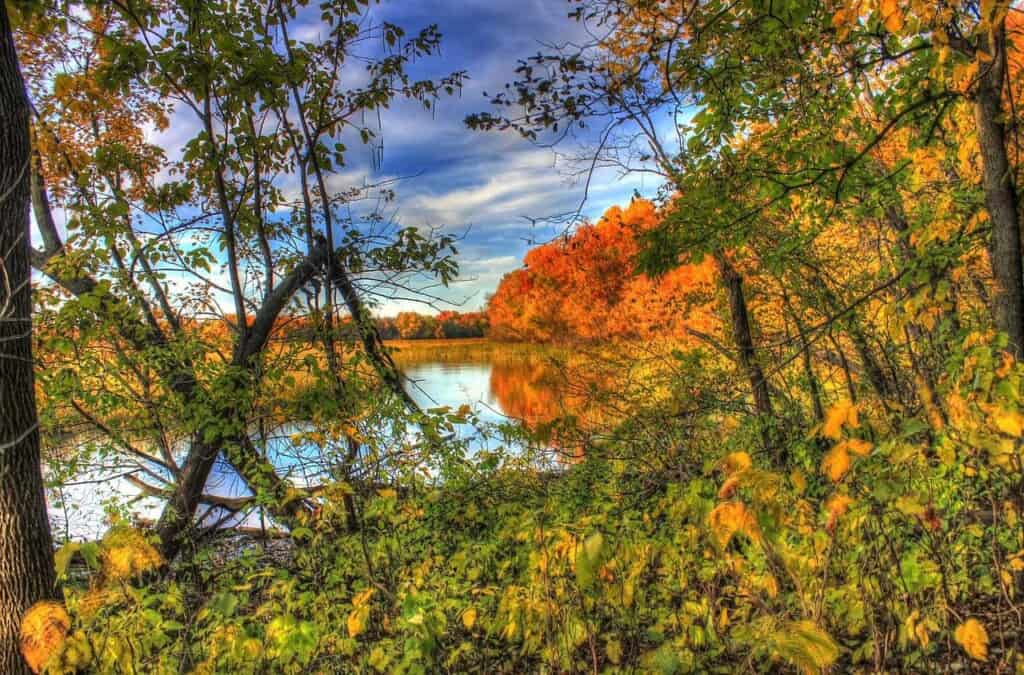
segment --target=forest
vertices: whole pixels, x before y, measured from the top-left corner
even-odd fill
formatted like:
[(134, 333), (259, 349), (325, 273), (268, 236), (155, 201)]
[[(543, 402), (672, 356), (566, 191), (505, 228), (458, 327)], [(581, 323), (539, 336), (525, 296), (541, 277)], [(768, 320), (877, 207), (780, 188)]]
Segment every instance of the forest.
[[(1024, 673), (1024, 211), (1017, 188), (1024, 128), (1024, 8), (1010, 0), (549, 0), (543, 3), (341, 0), (4, 0), (0, 5), (0, 673), (660, 673)], [(485, 294), (460, 304), (459, 288), (482, 288)], [(484, 217), (504, 202), (503, 221)]]

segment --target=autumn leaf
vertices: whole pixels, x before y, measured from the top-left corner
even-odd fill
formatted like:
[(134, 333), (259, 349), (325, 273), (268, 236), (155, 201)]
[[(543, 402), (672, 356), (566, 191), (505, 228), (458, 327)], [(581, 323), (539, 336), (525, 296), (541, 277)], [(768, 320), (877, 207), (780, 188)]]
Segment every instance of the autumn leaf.
[(927, 647), (930, 643), (930, 636), (928, 628), (936, 628), (931, 620), (921, 620), (920, 611), (915, 608), (910, 614), (904, 622), (904, 630), (907, 637), (921, 645), (921, 647)]
[(886, 30), (893, 33), (898, 33), (902, 28), (904, 24), (904, 17), (903, 12), (899, 5), (898, 0), (881, 0), (881, 12)]
[(822, 435), (833, 440), (840, 440), (844, 425), (856, 430), (859, 426), (857, 408), (855, 404), (848, 400), (843, 400), (833, 406), (827, 411), (825, 420), (821, 430)]
[(732, 476), (724, 482), (717, 495), (720, 499), (727, 499), (733, 496), (740, 482), (740, 478), (737, 476)]
[(476, 621), (477, 615), (477, 610), (471, 606), (462, 613), (462, 621), (463, 625), (467, 630), (472, 629)]
[(811, 675), (831, 666), (839, 656), (839, 647), (830, 635), (817, 626), (812, 620), (790, 621), (775, 632), (773, 641), (778, 654), (794, 665), (803, 673)]
[(971, 618), (962, 624), (955, 630), (954, 637), (956, 641), (972, 659), (983, 661), (987, 660), (988, 652), (988, 635), (984, 626), (977, 619)]
[(790, 474), (790, 481), (797, 494), (801, 495), (807, 490), (807, 480), (802, 471), (794, 468)]
[(830, 451), (826, 453), (822, 461), (821, 466), (822, 471), (834, 482), (839, 482), (849, 470), (851, 465), (851, 459), (846, 447), (840, 444), (833, 447)]
[(355, 638), (359, 635), (364, 632), (368, 622), (370, 611), (369, 605), (354, 608), (348, 615), (346, 624), (348, 633), (351, 638)]
[(596, 577), (597, 568), (600, 566), (602, 555), (604, 551), (604, 539), (602, 533), (596, 533), (587, 538), (579, 550), (575, 560), (575, 569), (577, 582), (581, 587), (585, 588), (591, 585)]
[(862, 439), (850, 438), (838, 444), (843, 447), (849, 452), (860, 457), (865, 457), (870, 453), (874, 446), (873, 444), (868, 441)]
[(142, 532), (128, 527), (118, 527), (110, 530), (104, 537), (101, 543), (102, 568), (107, 577), (113, 579), (125, 579), (157, 569), (163, 564), (163, 559), (159, 552), (146, 539)]
[(709, 515), (710, 528), (715, 539), (719, 546), (724, 548), (736, 533), (742, 533), (756, 541), (760, 541), (760, 532), (754, 515), (748, 510), (743, 502), (737, 501), (731, 501), (720, 504), (713, 509)]
[(26, 613), (22, 619), (20, 633), (20, 646), (22, 654), (32, 671), (38, 674), (50, 659), (62, 646), (70, 628), (70, 617), (62, 604), (50, 601), (35, 603)]
[(849, 507), (853, 502), (853, 499), (847, 495), (837, 494), (830, 498), (826, 505), (826, 509), (829, 515), (827, 526), (828, 531), (834, 531), (839, 518), (845, 515)]
[(719, 466), (726, 475), (731, 475), (745, 470), (750, 468), (752, 464), (751, 456), (746, 452), (742, 451), (738, 451), (725, 456), (720, 462)]
[(1018, 410), (1007, 410), (1004, 408), (1000, 407), (993, 413), (993, 421), (997, 429), (1001, 432), (1014, 437), (1020, 437), (1024, 431), (1024, 416)]

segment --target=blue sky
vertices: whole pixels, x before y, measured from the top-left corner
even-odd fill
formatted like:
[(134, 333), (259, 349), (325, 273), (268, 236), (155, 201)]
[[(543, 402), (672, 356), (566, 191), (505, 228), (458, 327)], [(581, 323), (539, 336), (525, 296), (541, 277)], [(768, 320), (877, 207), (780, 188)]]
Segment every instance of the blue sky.
[[(564, 0), (386, 0), (371, 10), (371, 19), (399, 24), (409, 36), (430, 24), (437, 24), (443, 35), (441, 54), (413, 65), (414, 78), (438, 78), (453, 71), (466, 71), (468, 78), (460, 95), (440, 100), (433, 114), (414, 103), (399, 101), (382, 113), (383, 162), (374, 166), (371, 149), (350, 138), (341, 138), (349, 148), (345, 170), (329, 179), (329, 187), (337, 190), (402, 176), (396, 186), (397, 198), (385, 212), (400, 225), (435, 229), (464, 237), (458, 245), (461, 276), (449, 289), (430, 291), (443, 300), (432, 307), (404, 300), (384, 299), (375, 310), (381, 316), (405, 310), (428, 312), (445, 309), (478, 310), (504, 274), (518, 267), (531, 244), (552, 239), (565, 226), (543, 222), (546, 217), (575, 212), (580, 206), (585, 189), (578, 170), (564, 155), (578, 155), (590, 145), (586, 136), (565, 141), (555, 150), (533, 144), (513, 132), (473, 132), (464, 126), (465, 115), (491, 109), (484, 92), (494, 93), (515, 77), (516, 61), (555, 45), (584, 38), (582, 28), (567, 15), (572, 5)], [(659, 185), (637, 174), (622, 176), (609, 168), (593, 175), (581, 215), (594, 219), (612, 204), (627, 204), (634, 191), (651, 196)], [(197, 130), (190, 115), (180, 114), (168, 130), (152, 139), (172, 155)], [(316, 3), (312, 3), (291, 30), (294, 37), (314, 40), (321, 29)]]
[[(466, 236), (459, 247), (462, 280), (442, 295), (465, 309), (478, 309), (503, 275), (519, 266), (531, 240), (544, 242), (559, 231), (557, 226), (530, 224), (531, 220), (576, 210), (584, 193), (581, 181), (572, 179), (573, 166), (550, 150), (533, 144), (512, 133), (470, 131), (462, 124), (466, 114), (490, 109), (484, 92), (496, 92), (513, 78), (517, 60), (538, 52), (547, 44), (559, 44), (581, 37), (581, 28), (567, 16), (572, 5), (564, 0), (418, 0), (385, 2), (374, 11), (374, 17), (399, 24), (409, 33), (436, 22), (443, 35), (441, 56), (417, 64), (415, 76), (435, 77), (454, 70), (466, 70), (469, 78), (460, 96), (442, 100), (433, 116), (416, 105), (401, 103), (382, 114), (383, 162), (378, 168), (371, 166), (369, 149), (350, 146), (349, 169), (339, 180), (373, 180), (391, 176), (414, 176), (398, 184), (394, 215), (403, 226), (432, 226)], [(583, 214), (595, 218), (610, 205), (627, 202), (635, 189), (647, 194), (658, 187), (647, 178), (647, 190), (638, 176), (621, 177), (608, 169), (597, 174), (592, 181)], [(383, 315), (410, 308), (425, 310), (407, 303), (387, 302), (379, 310)], [(585, 138), (558, 149), (570, 153), (579, 149)], [(312, 21), (303, 28), (313, 32), (318, 28)]]

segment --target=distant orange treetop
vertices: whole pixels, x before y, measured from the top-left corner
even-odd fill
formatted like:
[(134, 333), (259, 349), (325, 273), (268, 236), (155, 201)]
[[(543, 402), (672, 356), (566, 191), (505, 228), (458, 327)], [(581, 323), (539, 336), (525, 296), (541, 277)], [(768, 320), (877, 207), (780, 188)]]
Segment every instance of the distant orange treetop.
[(583, 225), (570, 234), (532, 249), (525, 256), (523, 269), (513, 271), (503, 278), (488, 305), (487, 314), (492, 336), (501, 339), (518, 339), (543, 342), (578, 339), (591, 340), (609, 338), (686, 337), (688, 327), (707, 330), (713, 321), (707, 305), (712, 288), (714, 271), (710, 263), (685, 264), (656, 279), (637, 272), (634, 260), (639, 251), (638, 235), (658, 224), (661, 214), (650, 201), (638, 199), (625, 208), (616, 206), (608, 209), (597, 223)]

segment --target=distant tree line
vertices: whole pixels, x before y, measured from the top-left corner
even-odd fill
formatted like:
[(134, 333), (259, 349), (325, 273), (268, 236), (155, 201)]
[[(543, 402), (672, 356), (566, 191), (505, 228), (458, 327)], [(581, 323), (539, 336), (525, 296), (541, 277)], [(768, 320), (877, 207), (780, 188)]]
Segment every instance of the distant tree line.
[(486, 314), (482, 312), (472, 312), (462, 313), (454, 311), (444, 311), (435, 316), (403, 311), (393, 318), (381, 318), (376, 320), (378, 330), (384, 339), (452, 339), (485, 337), (488, 332), (488, 322)]
[[(483, 312), (471, 312), (443, 311), (436, 315), (421, 314), (416, 312), (400, 312), (394, 317), (373, 318), (373, 323), (382, 339), (388, 340), (401, 339), (446, 339), (479, 338), (488, 336), (489, 324), (487, 315)], [(318, 326), (306, 317), (283, 317), (279, 322), (282, 333), (292, 340), (305, 340), (315, 335)], [(350, 318), (340, 320), (337, 329), (343, 338), (356, 337), (356, 326)]]

